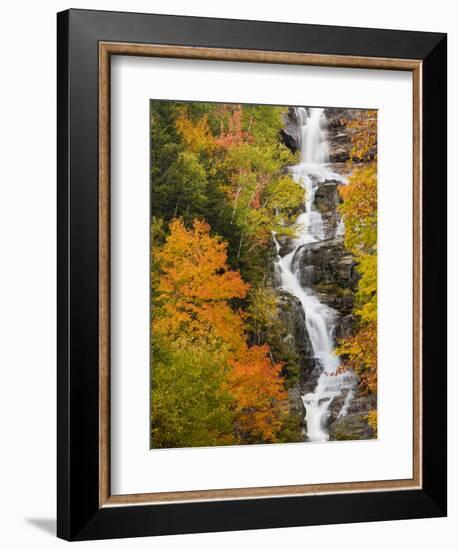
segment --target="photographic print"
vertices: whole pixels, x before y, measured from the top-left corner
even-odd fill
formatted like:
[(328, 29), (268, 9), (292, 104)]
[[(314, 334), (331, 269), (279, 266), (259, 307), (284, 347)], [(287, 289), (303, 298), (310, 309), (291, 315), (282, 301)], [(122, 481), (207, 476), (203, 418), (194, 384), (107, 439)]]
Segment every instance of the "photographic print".
[(447, 35), (439, 33), (68, 9), (57, 16), (57, 416), (57, 536), (66, 540), (90, 540), (441, 517), (447, 516), (447, 317), (446, 313), (447, 147)]
[(151, 314), (151, 449), (282, 443), (306, 443), (377, 438), (377, 111), (315, 106), (282, 106), (150, 100)]

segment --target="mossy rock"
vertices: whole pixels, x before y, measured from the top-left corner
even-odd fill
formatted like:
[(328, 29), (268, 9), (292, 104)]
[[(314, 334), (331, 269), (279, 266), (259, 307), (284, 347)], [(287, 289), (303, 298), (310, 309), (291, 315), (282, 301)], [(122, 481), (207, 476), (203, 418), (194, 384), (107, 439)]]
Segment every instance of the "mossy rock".
[(349, 414), (338, 419), (329, 425), (329, 432), (330, 440), (339, 440), (343, 441), (350, 440), (361, 440), (374, 439), (374, 433), (367, 420), (367, 415), (353, 414)]

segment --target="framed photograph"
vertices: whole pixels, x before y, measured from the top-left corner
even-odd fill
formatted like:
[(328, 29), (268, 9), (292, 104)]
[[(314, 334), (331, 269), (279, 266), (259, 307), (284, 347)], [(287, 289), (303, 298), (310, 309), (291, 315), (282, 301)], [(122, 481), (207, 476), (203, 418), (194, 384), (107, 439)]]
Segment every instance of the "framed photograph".
[(68, 540), (94, 539), (445, 516), (446, 512), (446, 38), (445, 34), (78, 10), (58, 13), (58, 536)]

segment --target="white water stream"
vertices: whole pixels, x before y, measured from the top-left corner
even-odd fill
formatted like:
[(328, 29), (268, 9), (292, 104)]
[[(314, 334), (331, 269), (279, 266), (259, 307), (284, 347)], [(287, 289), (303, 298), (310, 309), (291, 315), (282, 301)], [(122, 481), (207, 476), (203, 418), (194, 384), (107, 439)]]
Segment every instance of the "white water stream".
[[(329, 180), (344, 181), (342, 177), (331, 170), (328, 164), (328, 145), (324, 127), (325, 118), (324, 109), (318, 108), (307, 109), (300, 107), (296, 110), (300, 133), (300, 163), (291, 168), (294, 179), (305, 189), (305, 211), (298, 217), (299, 233), (294, 242), (294, 249), (283, 257), (279, 254), (280, 246), (274, 235), (274, 239), (277, 249), (277, 267), (283, 289), (299, 299), (305, 314), (305, 322), (319, 375), (314, 391), (301, 396), (306, 411), (307, 433), (307, 441), (320, 442), (328, 440), (327, 420), (330, 414), (330, 407), (333, 400), (347, 390), (347, 394), (338, 416), (346, 415), (352, 399), (355, 376), (350, 372), (338, 373), (339, 359), (334, 353), (334, 333), (338, 315), (336, 311), (321, 302), (313, 290), (301, 287), (297, 264), (293, 260), (297, 254), (302, 254), (308, 245), (325, 240), (322, 216), (314, 207), (315, 193), (320, 183)], [(340, 234), (345, 230), (341, 223), (335, 233)]]

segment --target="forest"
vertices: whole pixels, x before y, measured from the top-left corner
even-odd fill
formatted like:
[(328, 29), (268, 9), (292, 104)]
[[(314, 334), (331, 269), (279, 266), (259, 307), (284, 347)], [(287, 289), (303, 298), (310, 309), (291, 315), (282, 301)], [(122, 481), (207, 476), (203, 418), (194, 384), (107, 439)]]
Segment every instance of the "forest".
[[(284, 318), (285, 301), (278, 283), (276, 243), (296, 242), (301, 232), (300, 218), (307, 192), (289, 168), (301, 162), (299, 149), (288, 147), (282, 135), (289, 107), (191, 102), (150, 101), (151, 159), (151, 448), (199, 447), (204, 446), (304, 442), (304, 411), (292, 404), (292, 396), (304, 377), (300, 353), (290, 342), (290, 329)], [(337, 374), (349, 370), (358, 376), (358, 392), (376, 395), (376, 302), (377, 278), (376, 229), (377, 223), (376, 132), (373, 113), (368, 111), (350, 121), (351, 154), (345, 166), (348, 177), (345, 185), (338, 185), (339, 199), (338, 211), (345, 223), (344, 247), (354, 257), (355, 285), (351, 332), (338, 338), (335, 352), (340, 358)], [(376, 435), (377, 416), (375, 407), (366, 414), (368, 423)]]

